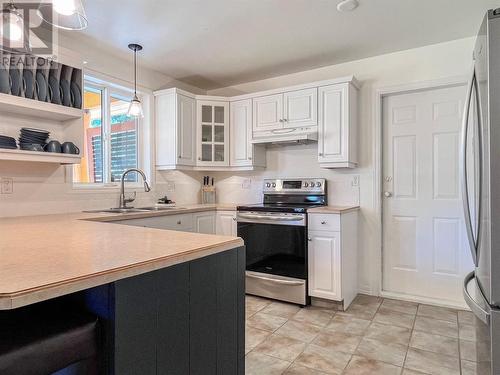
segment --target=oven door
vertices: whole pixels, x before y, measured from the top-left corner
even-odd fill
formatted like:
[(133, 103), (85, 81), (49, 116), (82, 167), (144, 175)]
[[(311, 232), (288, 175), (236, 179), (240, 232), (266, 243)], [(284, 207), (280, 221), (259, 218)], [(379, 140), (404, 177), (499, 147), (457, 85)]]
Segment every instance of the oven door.
[(246, 252), (246, 267), (247, 271), (307, 280), (307, 242), (306, 215), (300, 214), (242, 212), (238, 215), (238, 236), (245, 240)]
[(307, 294), (307, 238), (306, 215), (301, 214), (268, 213), (248, 212), (238, 212), (238, 236), (242, 237), (245, 242), (246, 250), (246, 293), (304, 305), (308, 304), (309, 300)]

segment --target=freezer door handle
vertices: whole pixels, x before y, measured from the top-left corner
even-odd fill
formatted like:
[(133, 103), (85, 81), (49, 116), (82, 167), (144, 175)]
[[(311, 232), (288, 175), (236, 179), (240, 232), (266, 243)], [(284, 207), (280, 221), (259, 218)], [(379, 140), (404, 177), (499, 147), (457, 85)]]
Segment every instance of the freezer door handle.
[[(475, 277), (474, 270), (468, 274), (464, 280), (463, 291), (463, 295), (466, 302), (476, 317), (484, 323), (489, 326), (490, 322), (490, 313), (482, 307), (473, 299), (468, 290), (467, 286)], [(483, 298), (481, 295), (479, 298)], [(486, 302), (485, 303), (487, 306)]]

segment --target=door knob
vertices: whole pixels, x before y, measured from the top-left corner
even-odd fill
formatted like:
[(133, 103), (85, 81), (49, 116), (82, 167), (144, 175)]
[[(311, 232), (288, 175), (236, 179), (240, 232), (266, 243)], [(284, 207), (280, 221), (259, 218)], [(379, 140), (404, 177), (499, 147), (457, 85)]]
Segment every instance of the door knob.
[(392, 193), (388, 191), (386, 191), (385, 193), (384, 191), (384, 195), (387, 199), (388, 198), (392, 197)]

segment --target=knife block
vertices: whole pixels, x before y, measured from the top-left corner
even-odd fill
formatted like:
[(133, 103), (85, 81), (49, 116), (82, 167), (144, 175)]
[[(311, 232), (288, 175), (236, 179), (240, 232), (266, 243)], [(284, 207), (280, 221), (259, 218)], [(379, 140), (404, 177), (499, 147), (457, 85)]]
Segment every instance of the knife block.
[(216, 202), (216, 190), (214, 186), (202, 186), (202, 203), (205, 204), (215, 204)]

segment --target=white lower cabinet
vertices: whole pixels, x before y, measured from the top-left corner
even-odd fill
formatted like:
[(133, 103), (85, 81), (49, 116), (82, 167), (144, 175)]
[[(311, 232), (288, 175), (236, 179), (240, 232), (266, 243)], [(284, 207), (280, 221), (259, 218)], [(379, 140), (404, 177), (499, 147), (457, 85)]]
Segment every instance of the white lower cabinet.
[(233, 236), (237, 236), (237, 230), (236, 211), (218, 211), (216, 214), (216, 234), (220, 235)]
[(340, 242), (340, 232), (321, 232), (309, 231), (309, 257), (308, 261), (309, 267), (309, 295), (332, 300), (341, 301), (341, 265)]
[(309, 227), (308, 232), (308, 260), (309, 296), (335, 301), (343, 302), (343, 308), (346, 310), (358, 293), (357, 282), (357, 210), (342, 214), (319, 214), (309, 213), (308, 218)]
[(214, 212), (201, 212), (199, 213), (194, 213), (193, 216), (194, 231), (197, 233), (210, 234), (215, 234), (215, 216)]

